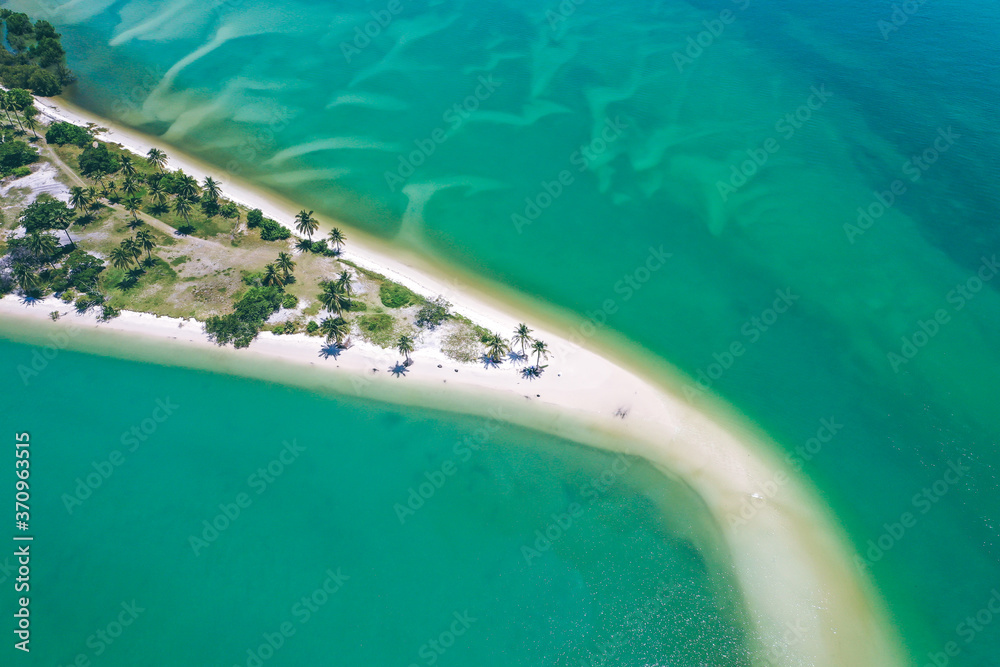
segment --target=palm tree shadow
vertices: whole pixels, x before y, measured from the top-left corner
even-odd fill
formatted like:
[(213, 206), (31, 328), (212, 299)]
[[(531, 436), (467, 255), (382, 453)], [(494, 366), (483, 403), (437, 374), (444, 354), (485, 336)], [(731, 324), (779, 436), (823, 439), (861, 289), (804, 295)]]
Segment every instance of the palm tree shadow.
[(510, 351), (508, 354), (508, 359), (513, 363), (511, 364), (517, 365), (528, 360), (527, 354), (521, 353), (514, 351)]
[(540, 378), (543, 370), (536, 366), (529, 366), (521, 369), (520, 373), (523, 378), (528, 380), (532, 380)]
[(495, 359), (486, 354), (485, 354), (480, 357), (480, 361), (484, 364), (484, 368), (498, 368), (502, 362)]
[(335, 343), (327, 344), (321, 348), (319, 356), (325, 359), (332, 357), (337, 360), (344, 349)]
[(398, 363), (389, 369), (391, 374), (397, 377), (405, 376), (406, 373), (409, 372), (409, 368), (403, 363)]
[(189, 224), (185, 224), (177, 228), (175, 232), (176, 235), (184, 236), (188, 236), (192, 234), (195, 230), (194, 226)]
[(29, 306), (33, 306), (43, 302), (45, 297), (32, 292), (25, 292), (21, 297), (20, 301), (22, 305)]
[(124, 276), (117, 286), (124, 291), (129, 290), (136, 286), (143, 273), (142, 269), (134, 268), (129, 270), (125, 277)]

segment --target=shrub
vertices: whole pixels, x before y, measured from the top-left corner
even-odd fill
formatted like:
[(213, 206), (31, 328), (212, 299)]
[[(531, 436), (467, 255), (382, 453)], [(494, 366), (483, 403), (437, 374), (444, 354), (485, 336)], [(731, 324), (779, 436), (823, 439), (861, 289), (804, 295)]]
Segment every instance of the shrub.
[(82, 148), (93, 142), (94, 138), (86, 129), (70, 123), (64, 122), (55, 122), (50, 125), (45, 137), (48, 143), (54, 143), (58, 145), (72, 144)]
[(96, 293), (88, 293), (79, 297), (74, 304), (77, 311), (81, 313), (87, 312), (91, 308), (102, 305), (104, 303), (104, 299), (103, 295)]
[(57, 95), (63, 90), (57, 78), (49, 72), (35, 67), (35, 70), (29, 75), (26, 86), (36, 95), (44, 97), (49, 97)]
[(239, 217), (239, 210), (237, 206), (234, 202), (229, 201), (221, 205), (218, 212), (220, 216), (226, 219), (233, 219)]
[(286, 240), (292, 235), (289, 229), (279, 224), (275, 221), (270, 219), (265, 219), (260, 226), (261, 230), (260, 235), (262, 240), (271, 241)]
[(19, 220), (29, 234), (39, 232), (43, 232), (58, 227), (60, 218), (72, 218), (72, 213), (64, 202), (47, 195), (42, 195), (23, 210)]
[(121, 312), (121, 310), (105, 302), (102, 306), (102, 312), (98, 319), (102, 322), (106, 322), (119, 316)]
[(231, 343), (237, 348), (245, 348), (256, 338), (260, 330), (260, 322), (243, 322), (235, 313), (223, 316), (213, 316), (206, 319), (205, 330), (209, 338), (221, 346)]
[(265, 287), (255, 286), (249, 288), (234, 305), (234, 312), (228, 315), (211, 317), (206, 321), (205, 328), (208, 337), (221, 346), (231, 343), (237, 348), (245, 348), (257, 337), (266, 319), (279, 308), (282, 294), (278, 288), (273, 286)]
[(253, 209), (247, 213), (247, 224), (248, 228), (255, 228), (261, 226), (264, 219), (261, 209)]
[(393, 308), (400, 308), (419, 301), (419, 297), (409, 289), (400, 284), (389, 281), (385, 281), (380, 286), (380, 297), (381, 301), (386, 307)]
[(311, 336), (315, 336), (319, 335), (319, 326), (317, 322), (311, 319), (306, 326), (306, 333)]
[(450, 316), (449, 309), (451, 304), (440, 296), (425, 303), (418, 312), (415, 323), (419, 327), (433, 330)]
[(118, 158), (102, 143), (96, 147), (90, 146), (86, 147), (79, 157), (78, 161), (83, 174), (89, 176), (101, 176), (115, 172), (119, 169), (120, 165)]
[(91, 255), (80, 249), (76, 249), (67, 256), (63, 263), (63, 267), (68, 271), (67, 283), (78, 290), (85, 291), (96, 286), (99, 275), (104, 270), (105, 265), (98, 257)]
[(235, 304), (235, 313), (245, 320), (258, 320), (262, 322), (279, 308), (282, 294), (278, 287), (271, 286), (267, 287), (250, 287)]
[(299, 300), (295, 295), (289, 293), (285, 293), (281, 301), (281, 307), (287, 309), (293, 309), (297, 307)]
[(25, 142), (17, 140), (0, 143), (0, 171), (4, 174), (9, 174), (19, 167), (29, 164), (37, 160), (38, 156), (34, 149)]
[(24, 35), (32, 33), (33, 28), (30, 20), (26, 13), (12, 13), (6, 18), (8, 32), (13, 35)]

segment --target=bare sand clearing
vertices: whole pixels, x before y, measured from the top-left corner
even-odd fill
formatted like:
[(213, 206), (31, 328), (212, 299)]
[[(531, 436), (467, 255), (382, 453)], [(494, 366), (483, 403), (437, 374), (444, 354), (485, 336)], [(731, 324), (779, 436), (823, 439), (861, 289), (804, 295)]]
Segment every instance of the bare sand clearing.
[[(499, 369), (452, 362), (428, 345), (419, 348), (405, 377), (394, 377), (388, 370), (400, 360), (398, 355), (360, 342), (337, 358), (320, 356), (321, 341), (301, 335), (277, 336), (266, 332), (247, 350), (219, 349), (206, 339), (201, 323), (129, 312), (106, 324), (97, 324), (93, 315), (78, 315), (54, 298), (28, 308), (11, 295), (0, 300), (0, 317), (13, 323), (17, 317), (60, 329), (73, 326), (114, 332), (172, 350), (208, 352), (236, 374), (254, 365), (276, 362), (301, 369), (302, 377), (329, 376), (343, 390), (375, 398), (474, 413), (490, 405), (511, 406), (511, 420), (586, 444), (637, 454), (693, 487), (716, 517), (753, 620), (765, 665), (886, 666), (904, 665), (899, 642), (876, 591), (852, 563), (853, 554), (840, 528), (806, 483), (794, 476), (764, 437), (719, 415), (708, 416), (671, 390), (594, 351), (552, 322), (535, 327), (535, 336), (546, 341), (555, 353), (541, 380), (525, 381), (506, 364)], [(446, 295), (456, 311), (493, 330), (510, 333), (517, 324), (502, 301), (428, 270), (428, 263), (375, 243), (351, 228), (347, 257), (426, 296)], [(154, 146), (168, 151), (171, 168), (180, 168), (200, 180), (209, 175), (225, 181), (224, 195), (282, 221), (291, 219), (298, 207), (235, 179), (133, 131), (115, 127), (100, 137), (143, 155)], [(58, 100), (38, 99), (38, 105), (50, 118), (111, 128), (108, 122)], [(754, 509), (748, 521), (732, 521), (751, 500)], [(52, 309), (65, 313), (56, 323), (46, 321)]]

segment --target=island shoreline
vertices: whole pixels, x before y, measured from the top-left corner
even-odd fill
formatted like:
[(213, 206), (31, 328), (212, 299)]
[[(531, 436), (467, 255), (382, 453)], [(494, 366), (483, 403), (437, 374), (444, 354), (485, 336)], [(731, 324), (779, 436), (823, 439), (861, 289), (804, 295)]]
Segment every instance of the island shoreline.
[[(849, 541), (802, 479), (783, 469), (775, 446), (734, 419), (702, 411), (682, 400), (662, 379), (652, 380), (579, 344), (546, 317), (538, 331), (557, 353), (542, 381), (517, 380), (508, 369), (486, 369), (419, 354), (410, 378), (388, 378), (392, 354), (360, 343), (337, 359), (318, 359), (319, 340), (302, 335), (276, 336), (265, 331), (248, 351), (221, 350), (206, 339), (200, 323), (131, 312), (102, 325), (91, 315), (76, 315), (69, 306), (51, 299), (27, 309), (10, 295), (0, 301), (0, 314), (6, 320), (45, 325), (53, 302), (63, 314), (53, 327), (64, 331), (69, 326), (111, 331), (153, 344), (160, 341), (226, 360), (221, 371), (245, 376), (246, 359), (261, 359), (310, 370), (310, 381), (328, 381), (332, 391), (354, 391), (358, 396), (473, 414), (500, 398), (517, 411), (511, 421), (605, 449), (624, 449), (647, 460), (666, 473), (678, 476), (699, 494), (718, 521), (736, 571), (736, 577), (764, 648), (782, 643), (789, 623), (806, 624), (808, 638), (784, 643), (789, 664), (903, 664), (900, 646), (880, 599), (869, 582), (853, 570)], [(426, 263), (389, 257), (376, 241), (352, 231), (351, 259), (428, 297), (444, 294), (459, 313), (500, 332), (510, 330), (516, 322), (501, 307), (505, 300), (481, 298), (483, 287), (453, 282), (423, 269)], [(39, 105), (51, 119), (112, 128), (100, 138), (141, 154), (152, 147), (165, 148), (151, 139), (55, 99), (38, 99)], [(295, 213), (292, 204), (246, 183), (227, 183), (227, 197), (282, 220)], [(738, 528), (728, 524), (739, 506), (781, 472), (792, 477), (778, 496), (759, 506), (752, 520)], [(232, 178), (170, 147), (172, 168), (179, 168), (201, 180), (206, 176)], [(627, 407), (628, 419), (615, 417), (615, 407)]]

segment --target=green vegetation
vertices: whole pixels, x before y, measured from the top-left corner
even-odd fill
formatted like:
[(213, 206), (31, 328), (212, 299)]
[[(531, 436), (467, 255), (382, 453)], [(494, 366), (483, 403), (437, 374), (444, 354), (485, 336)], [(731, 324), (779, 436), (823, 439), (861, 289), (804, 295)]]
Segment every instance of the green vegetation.
[(405, 356), (405, 365), (409, 366), (413, 363), (410, 355), (414, 350), (414, 341), (412, 337), (408, 335), (401, 335), (396, 344), (396, 349)]
[(306, 235), (311, 243), (312, 240), (312, 234), (319, 228), (319, 222), (311, 215), (315, 212), (302, 210), (296, 216), (296, 229), (301, 233)]
[(339, 347), (343, 345), (344, 338), (348, 336), (350, 332), (350, 324), (343, 318), (339, 316), (335, 318), (327, 318), (322, 321), (319, 326), (319, 331), (325, 336), (328, 343), (334, 342)]
[[(10, 140), (0, 144), (0, 171), (4, 176), (13, 175), (23, 167), (36, 161), (38, 156), (34, 149), (25, 142), (17, 140)], [(22, 171), (19, 175), (28, 175)]]
[(510, 348), (508, 342), (498, 333), (493, 333), (487, 337), (485, 342), (487, 349), (487, 354), (494, 364), (498, 364), (502, 362), (502, 357), (507, 354)]
[(450, 317), (450, 303), (446, 301), (443, 297), (440, 296), (432, 300), (425, 302), (418, 312), (416, 317), (415, 324), (419, 327), (434, 330)]
[(396, 321), (392, 315), (381, 313), (379, 314), (367, 314), (357, 317), (355, 321), (360, 335), (363, 339), (379, 347), (386, 348), (393, 347), (399, 338), (395, 335)]
[(278, 287), (250, 287), (234, 305), (234, 312), (227, 315), (209, 317), (205, 324), (205, 330), (211, 340), (222, 346), (232, 343), (235, 348), (246, 348), (257, 337), (267, 318), (280, 308), (282, 293)]
[(408, 305), (419, 303), (421, 298), (403, 285), (386, 280), (380, 284), (379, 293), (381, 302), (388, 308), (401, 308)]
[(444, 338), (442, 350), (447, 357), (462, 363), (470, 363), (479, 359), (483, 353), (480, 337), (472, 328), (462, 327), (451, 333)]
[(260, 238), (265, 241), (280, 241), (288, 239), (291, 235), (291, 231), (274, 220), (267, 218), (260, 223)]
[(65, 122), (52, 122), (44, 137), (48, 143), (60, 145), (71, 144), (83, 148), (92, 143), (94, 139), (93, 135), (85, 129), (76, 125)]
[[(167, 171), (167, 155), (156, 148), (141, 156), (95, 138), (101, 130), (56, 121), (40, 137), (34, 133), (36, 109), (27, 89), (0, 90), (0, 174), (27, 175), (33, 162), (48, 161), (76, 184), (70, 186), (69, 205), (44, 193), (27, 206), (23, 189), (0, 199), (0, 221), (17, 232), (0, 235), (0, 294), (15, 292), (28, 302), (53, 295), (82, 312), (95, 312), (103, 322), (125, 309), (202, 319), (209, 338), (219, 345), (249, 346), (266, 327), (279, 336), (301, 332), (349, 348), (352, 332), (376, 346), (400, 351), (409, 366), (419, 330), (446, 327), (445, 352), (453, 359), (472, 362), (482, 355), (484, 331), (465, 318), (450, 312), (450, 304), (441, 297), (429, 300), (377, 273), (340, 258), (348, 236), (336, 227), (325, 237), (315, 235), (319, 227), (313, 211), (300, 211), (293, 223), (307, 238), (294, 242), (287, 226), (223, 197), (223, 184), (208, 176), (202, 183), (180, 170)], [(282, 323), (268, 326), (267, 319), (283, 307)], [(25, 30), (22, 20), (2, 11), (0, 15)], [(262, 250), (275, 243), (274, 254)], [(44, 147), (40, 155), (32, 143)], [(296, 245), (304, 254), (293, 254)]]
[(65, 53), (60, 41), (60, 36), (49, 21), (39, 20), (33, 24), (27, 15), (0, 8), (0, 17), (5, 23), (7, 41), (12, 49), (0, 48), (0, 81), (5, 87), (28, 89), (37, 95), (46, 97), (61, 94), (63, 86), (73, 82), (74, 77), (66, 65)]
[(99, 143), (96, 147), (92, 145), (87, 146), (77, 160), (83, 175), (98, 179), (102, 184), (105, 177), (118, 171), (121, 167), (119, 160), (109, 149), (106, 143)]

